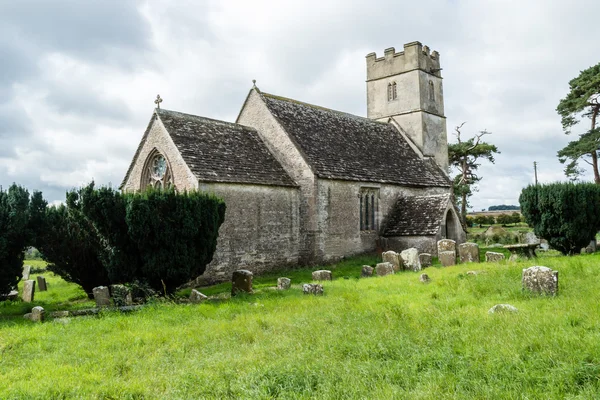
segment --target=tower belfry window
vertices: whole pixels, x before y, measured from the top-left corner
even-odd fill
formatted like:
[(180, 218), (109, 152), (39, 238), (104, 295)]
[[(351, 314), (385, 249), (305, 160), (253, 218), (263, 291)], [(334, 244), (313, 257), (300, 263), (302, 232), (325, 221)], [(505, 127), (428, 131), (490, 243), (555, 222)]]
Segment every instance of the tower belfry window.
[(435, 91), (434, 84), (430, 79), (429, 82), (429, 100), (431, 101), (435, 101)]
[(397, 86), (396, 82), (393, 82), (388, 84), (388, 101), (392, 101), (397, 99)]

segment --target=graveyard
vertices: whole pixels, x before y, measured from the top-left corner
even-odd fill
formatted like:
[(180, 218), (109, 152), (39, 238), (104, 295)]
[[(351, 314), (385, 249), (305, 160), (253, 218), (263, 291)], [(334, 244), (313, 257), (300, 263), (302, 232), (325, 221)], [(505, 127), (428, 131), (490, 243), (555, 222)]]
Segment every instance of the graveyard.
[[(597, 268), (600, 258), (596, 253), (565, 257), (553, 251), (537, 253), (538, 258), (510, 260), (507, 250), (479, 248), (479, 262), (462, 262), (444, 267), (435, 257), (431, 266), (420, 270), (389, 268), (381, 254), (353, 257), (332, 265), (285, 270), (252, 278), (252, 293), (239, 292), (233, 297), (231, 281), (197, 289), (208, 298), (190, 302), (191, 288), (182, 289), (169, 298), (152, 300), (128, 313), (108, 307), (88, 316), (64, 317), (57, 311), (92, 309), (95, 305), (78, 286), (43, 271), (43, 262), (25, 261), (34, 267), (30, 281), (44, 275), (48, 291), (37, 291), (31, 304), (19, 300), (0, 302), (0, 398), (310, 398), (316, 396), (326, 399), (355, 398), (594, 398), (600, 385), (600, 331)], [(559, 274), (557, 293), (537, 293), (523, 288), (524, 269), (542, 265)], [(46, 311), (44, 322), (34, 322), (22, 316), (38, 305)], [(506, 257), (485, 263), (488, 250)]]

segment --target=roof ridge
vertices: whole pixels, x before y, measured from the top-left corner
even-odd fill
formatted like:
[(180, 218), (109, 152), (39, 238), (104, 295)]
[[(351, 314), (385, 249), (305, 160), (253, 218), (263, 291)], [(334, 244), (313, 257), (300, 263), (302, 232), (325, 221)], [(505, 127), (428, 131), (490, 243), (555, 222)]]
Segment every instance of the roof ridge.
[(212, 118), (205, 117), (193, 114), (186, 113), (173, 110), (164, 109), (156, 109), (155, 112), (160, 116), (161, 112), (180, 114), (184, 116), (191, 117), (206, 121), (219, 123), (246, 130), (256, 131), (256, 129), (251, 127), (233, 122), (225, 121)]
[(333, 109), (317, 105), (286, 97), (267, 93), (260, 91), (259, 93), (263, 96), (278, 100), (284, 101), (301, 105), (310, 107), (318, 110), (340, 114), (348, 116), (354, 118), (362, 119), (371, 122), (381, 124), (388, 124), (387, 122), (374, 120), (369, 118), (353, 114), (346, 112)]

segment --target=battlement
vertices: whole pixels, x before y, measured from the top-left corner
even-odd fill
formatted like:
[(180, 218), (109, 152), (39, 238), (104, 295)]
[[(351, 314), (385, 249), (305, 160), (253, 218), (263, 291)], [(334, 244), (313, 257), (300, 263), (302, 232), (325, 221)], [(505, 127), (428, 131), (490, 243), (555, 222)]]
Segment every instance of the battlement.
[(396, 52), (394, 46), (384, 50), (384, 56), (378, 58), (375, 52), (370, 53), (366, 56), (367, 68), (367, 81), (383, 78), (414, 70), (420, 70), (441, 78), (440, 59), (440, 54), (436, 51), (431, 52), (429, 46), (423, 46), (419, 41), (404, 44), (404, 51)]

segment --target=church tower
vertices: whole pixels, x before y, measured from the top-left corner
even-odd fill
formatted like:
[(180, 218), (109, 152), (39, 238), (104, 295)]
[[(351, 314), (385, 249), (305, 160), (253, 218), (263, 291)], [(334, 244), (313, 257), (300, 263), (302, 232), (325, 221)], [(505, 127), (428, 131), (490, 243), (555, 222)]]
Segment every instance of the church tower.
[(404, 51), (396, 53), (394, 47), (384, 50), (384, 57), (377, 58), (375, 53), (371, 53), (366, 56), (367, 70), (367, 114), (370, 119), (386, 121), (392, 118), (425, 156), (434, 158), (440, 167), (447, 173), (448, 165), (446, 119), (444, 113), (443, 90), (439, 54), (436, 50), (430, 53), (430, 49), (419, 42), (412, 42), (404, 45)]

